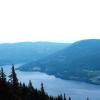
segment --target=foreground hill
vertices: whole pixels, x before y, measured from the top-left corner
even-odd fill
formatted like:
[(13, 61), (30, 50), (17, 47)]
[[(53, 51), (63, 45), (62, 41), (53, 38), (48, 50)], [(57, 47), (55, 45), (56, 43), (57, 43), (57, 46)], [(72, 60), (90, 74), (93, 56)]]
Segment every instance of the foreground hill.
[(34, 62), (34, 61), (27, 64), (19, 68), (20, 70), (29, 71), (41, 71), (45, 72), (49, 74), (53, 74), (58, 77), (65, 79), (69, 79), (73, 80), (84, 81), (96, 84), (100, 84), (100, 40), (95, 39), (91, 39), (89, 40), (85, 40), (79, 41), (74, 43), (68, 47), (56, 53), (45, 58)]
[(67, 45), (63, 43), (59, 43), (45, 42), (21, 42), (23, 43), (18, 43), (4, 44), (0, 44), (0, 65), (5, 64), (20, 63), (26, 63), (32, 60), (35, 61), (38, 59), (42, 58), (46, 56), (56, 52), (66, 47)]

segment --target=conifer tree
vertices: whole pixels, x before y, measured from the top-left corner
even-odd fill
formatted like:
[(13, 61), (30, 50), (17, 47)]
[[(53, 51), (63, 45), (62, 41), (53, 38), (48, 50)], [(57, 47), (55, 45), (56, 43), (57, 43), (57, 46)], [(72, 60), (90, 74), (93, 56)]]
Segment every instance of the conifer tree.
[(11, 75), (9, 75), (10, 80), (9, 78), (9, 80), (13, 86), (18, 86), (18, 81), (17, 77), (14, 66), (12, 63), (12, 70)]
[(89, 100), (89, 98), (86, 99)]
[(60, 98), (60, 100), (63, 100), (63, 97), (61, 93)]
[(24, 82), (22, 86), (24, 87), (22, 88), (26, 88), (26, 86)]
[(66, 96), (64, 92), (64, 100), (66, 100)]
[(19, 86), (20, 87), (22, 87), (22, 83), (20, 81)]
[[(43, 85), (43, 83), (41, 83), (41, 90), (33, 89), (32, 82), (30, 80), (28, 86), (27, 85), (26, 86), (24, 82), (22, 85), (21, 81), (18, 85), (18, 80), (15, 72), (14, 65), (12, 67), (12, 72), (10, 76), (10, 81), (7, 81), (3, 82), (4, 79), (5, 81), (5, 76), (6, 76), (3, 71), (3, 68), (1, 68), (0, 78), (1, 76), (0, 83), (0, 100), (66, 100), (66, 97), (64, 93), (64, 98), (62, 95), (58, 95), (57, 97), (50, 96), (46, 93), (45, 92)], [(71, 100), (71, 98), (70, 96), (68, 100)], [(89, 100), (88, 97), (87, 100)], [(32, 88), (33, 90), (31, 91)]]
[(43, 83), (41, 83), (41, 91), (44, 95), (45, 93)]
[(6, 76), (4, 72), (2, 67), (1, 66), (0, 75), (0, 79), (5, 82), (6, 80)]
[(30, 90), (33, 90), (33, 86), (31, 81), (30, 79), (28, 86)]
[(69, 97), (68, 100), (71, 100), (71, 97)]

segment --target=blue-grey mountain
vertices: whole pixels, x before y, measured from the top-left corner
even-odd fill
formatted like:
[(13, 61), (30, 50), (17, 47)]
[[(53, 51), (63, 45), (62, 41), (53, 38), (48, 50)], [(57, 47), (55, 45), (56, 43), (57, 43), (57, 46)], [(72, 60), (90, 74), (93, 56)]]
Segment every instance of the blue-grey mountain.
[[(33, 60), (34, 61), (35, 61), (42, 58), (47, 56), (60, 50), (66, 47), (66, 44), (64, 43), (60, 43), (44, 42), (24, 42), (20, 43), (16, 43), (4, 44), (0, 44), (0, 65), (5, 64), (10, 64), (14, 63), (12, 64), (19, 63), (27, 63)], [(67, 45), (69, 45), (68, 43)]]
[(19, 68), (20, 70), (29, 71), (40, 71), (45, 72), (49, 74), (53, 74), (58, 77), (65, 79), (68, 79), (82, 81), (88, 82), (96, 84), (100, 84), (100, 40), (96, 39), (92, 39), (88, 40), (83, 40), (76, 42), (71, 45), (67, 47), (62, 50), (61, 50), (56, 53), (44, 58), (44, 59), (39, 60), (34, 62), (34, 61), (27, 64)]

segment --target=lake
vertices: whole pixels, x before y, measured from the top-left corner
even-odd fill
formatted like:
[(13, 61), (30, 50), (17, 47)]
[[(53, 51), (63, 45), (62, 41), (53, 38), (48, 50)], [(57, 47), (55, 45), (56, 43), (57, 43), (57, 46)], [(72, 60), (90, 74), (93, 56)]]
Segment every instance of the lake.
[[(63, 95), (65, 92), (66, 96), (71, 96), (72, 98), (72, 100), (86, 100), (87, 96), (88, 98), (89, 96), (90, 100), (100, 100), (100, 85), (95, 85), (87, 83), (74, 81), (69, 80), (65, 80), (58, 78), (53, 75), (47, 75), (46, 73), (36, 72), (24, 72), (17, 70), (16, 71), (18, 78), (21, 82), (25, 82), (27, 85), (30, 79), (31, 80), (33, 84), (34, 87), (40, 89), (40, 85), (42, 81), (44, 84), (45, 91), (50, 95), (56, 96), (57, 95), (62, 93)], [(6, 74), (9, 75), (11, 71), (11, 65), (4, 65), (6, 66), (1, 66), (3, 67)], [(16, 64), (15, 66), (16, 68), (20, 66), (22, 64)]]

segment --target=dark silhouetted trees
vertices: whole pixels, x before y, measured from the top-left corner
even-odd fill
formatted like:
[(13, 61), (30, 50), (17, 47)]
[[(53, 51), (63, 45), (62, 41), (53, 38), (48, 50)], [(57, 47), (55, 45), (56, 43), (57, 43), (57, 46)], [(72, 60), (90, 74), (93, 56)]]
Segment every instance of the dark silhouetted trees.
[(68, 100), (71, 100), (71, 97), (69, 97)]
[[(24, 84), (26, 83), (22, 83), (20, 82), (19, 84), (18, 80), (15, 70), (14, 65), (12, 65), (12, 69), (11, 73), (9, 77), (10, 78), (8, 82), (6, 79), (6, 76), (3, 70), (3, 68), (1, 68), (0, 75), (0, 100), (67, 100), (71, 100), (71, 97), (68, 97), (70, 98), (66, 99), (65, 93), (64, 96), (60, 95), (56, 96), (57, 97), (51, 96), (50, 96), (46, 93), (42, 82), (41, 84), (41, 88), (42, 89), (38, 90), (37, 89), (33, 87), (32, 83), (30, 80), (28, 86)], [(88, 98), (87, 100), (89, 100)]]
[(0, 75), (0, 79), (5, 82), (6, 80), (6, 76), (4, 72), (2, 67), (1, 66)]
[(16, 76), (14, 65), (12, 65), (12, 70), (11, 75), (9, 75), (10, 80), (9, 78), (9, 80), (13, 86), (18, 86), (18, 82), (17, 75)]

